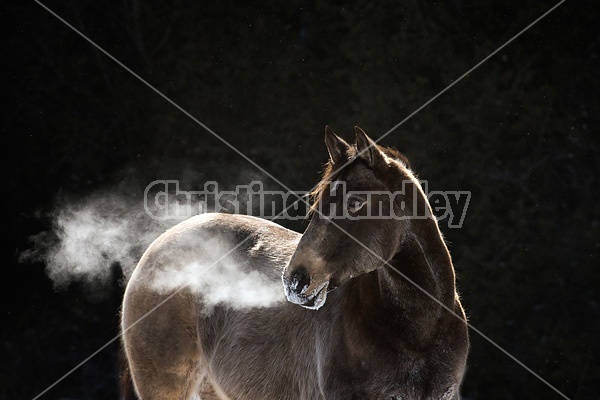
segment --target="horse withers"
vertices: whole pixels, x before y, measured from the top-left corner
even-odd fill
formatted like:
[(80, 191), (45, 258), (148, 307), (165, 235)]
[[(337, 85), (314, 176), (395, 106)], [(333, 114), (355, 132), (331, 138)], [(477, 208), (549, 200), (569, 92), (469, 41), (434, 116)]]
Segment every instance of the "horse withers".
[(189, 399), (203, 397), (236, 400), (365, 400), (459, 399), (459, 386), (463, 375), (469, 346), (466, 319), (457, 294), (452, 261), (426, 196), (401, 153), (375, 144), (360, 128), (356, 128), (356, 145), (350, 145), (326, 128), (325, 140), (330, 157), (323, 178), (315, 190), (310, 223), (303, 235), (255, 217), (224, 214), (205, 214), (185, 220), (159, 237), (143, 255), (127, 286), (122, 307), (122, 336), (129, 373), (139, 399)]

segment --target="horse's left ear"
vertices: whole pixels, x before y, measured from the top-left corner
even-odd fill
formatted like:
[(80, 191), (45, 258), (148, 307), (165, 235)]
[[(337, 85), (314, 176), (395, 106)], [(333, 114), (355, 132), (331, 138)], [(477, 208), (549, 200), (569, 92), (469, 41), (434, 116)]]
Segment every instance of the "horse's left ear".
[(336, 164), (346, 157), (347, 153), (351, 146), (342, 139), (335, 134), (331, 128), (327, 125), (325, 128), (325, 141), (330, 157), (330, 161), (332, 164)]
[(355, 125), (356, 143), (357, 155), (364, 160), (368, 162), (371, 167), (375, 167), (379, 165), (385, 165), (385, 158), (383, 154), (379, 149), (377, 144), (359, 127)]

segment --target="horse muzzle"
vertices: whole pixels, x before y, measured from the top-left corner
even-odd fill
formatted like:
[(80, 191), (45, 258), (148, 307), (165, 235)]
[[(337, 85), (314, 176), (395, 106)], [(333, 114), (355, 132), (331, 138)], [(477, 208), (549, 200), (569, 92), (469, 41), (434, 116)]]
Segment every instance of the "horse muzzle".
[(284, 273), (282, 277), (286, 299), (292, 303), (300, 305), (308, 309), (316, 310), (323, 306), (326, 300), (329, 286), (329, 278), (316, 280), (311, 278), (304, 268), (299, 267), (290, 274)]

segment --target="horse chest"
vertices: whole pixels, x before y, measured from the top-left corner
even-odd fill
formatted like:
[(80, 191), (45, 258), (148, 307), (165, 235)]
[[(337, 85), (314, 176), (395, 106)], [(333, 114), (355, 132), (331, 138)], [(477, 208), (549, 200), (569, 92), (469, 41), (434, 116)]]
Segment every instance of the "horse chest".
[[(427, 374), (425, 370), (425, 361), (408, 354), (400, 354), (387, 349), (355, 344), (349, 347), (346, 343), (334, 346), (320, 367), (322, 380), (321, 385), (325, 393), (332, 393), (331, 398), (353, 398), (387, 400), (403, 400), (422, 399), (426, 389), (426, 383), (424, 378)], [(347, 391), (347, 394), (337, 397), (333, 393), (343, 393)]]

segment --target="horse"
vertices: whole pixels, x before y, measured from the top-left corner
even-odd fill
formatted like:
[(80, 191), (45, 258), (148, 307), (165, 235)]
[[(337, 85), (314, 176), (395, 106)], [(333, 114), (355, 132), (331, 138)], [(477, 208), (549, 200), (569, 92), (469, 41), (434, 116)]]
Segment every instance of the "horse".
[[(460, 399), (460, 386), (465, 369), (469, 346), (466, 317), (457, 292), (452, 260), (426, 196), (403, 153), (377, 144), (361, 129), (356, 126), (356, 142), (351, 146), (326, 126), (325, 141), (329, 156), (321, 181), (313, 192), (310, 220), (303, 235), (257, 217), (211, 212), (183, 221), (157, 238), (143, 254), (126, 287), (121, 310), (122, 343), (129, 380), (141, 400), (206, 398), (240, 400), (372, 400)], [(225, 284), (206, 283), (214, 273), (229, 276)], [(369, 193), (394, 195), (383, 201)]]

